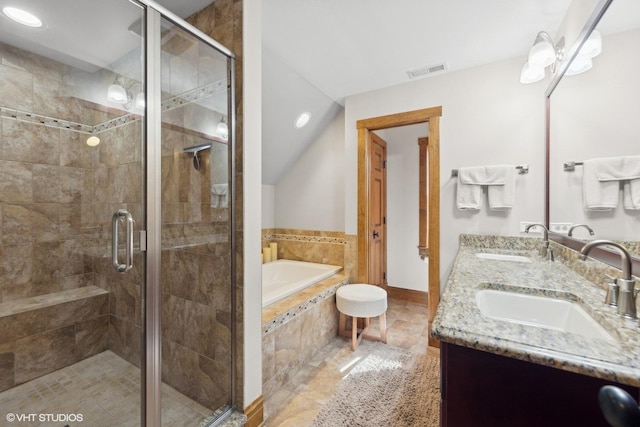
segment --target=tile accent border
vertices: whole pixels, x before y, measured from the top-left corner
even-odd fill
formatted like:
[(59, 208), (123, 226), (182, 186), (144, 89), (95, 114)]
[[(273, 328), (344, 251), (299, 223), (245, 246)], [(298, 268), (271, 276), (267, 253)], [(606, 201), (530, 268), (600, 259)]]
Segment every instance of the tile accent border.
[[(265, 320), (265, 311), (269, 306), (263, 308), (262, 336), (271, 332), (295, 318), (301, 315), (310, 308), (320, 303), (326, 299), (334, 295), (339, 287), (349, 283), (349, 279), (341, 275), (336, 275), (318, 283), (321, 287), (324, 282), (328, 282), (328, 287), (309, 299), (299, 303), (289, 309), (281, 312), (268, 320)], [(296, 294), (282, 300), (284, 305), (288, 301), (296, 297)], [(338, 277), (338, 282), (333, 284), (330, 282), (335, 281), (334, 277)]]

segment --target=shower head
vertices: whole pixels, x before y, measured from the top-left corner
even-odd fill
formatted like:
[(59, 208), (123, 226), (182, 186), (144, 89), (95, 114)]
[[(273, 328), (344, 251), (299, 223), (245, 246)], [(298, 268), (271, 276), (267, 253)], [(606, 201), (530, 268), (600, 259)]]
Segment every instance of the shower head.
[(193, 163), (195, 170), (200, 171), (200, 165), (199, 152), (211, 148), (212, 144), (210, 143), (204, 143), (184, 148), (183, 151), (185, 153), (193, 153)]

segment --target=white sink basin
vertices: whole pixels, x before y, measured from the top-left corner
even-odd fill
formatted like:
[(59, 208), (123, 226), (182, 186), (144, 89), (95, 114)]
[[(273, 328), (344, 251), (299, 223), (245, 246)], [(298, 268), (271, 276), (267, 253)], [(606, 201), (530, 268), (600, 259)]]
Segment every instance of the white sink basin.
[(523, 256), (507, 255), (503, 254), (485, 253), (476, 253), (476, 256), (483, 259), (487, 259), (494, 260), (503, 261), (520, 262), (529, 263), (532, 261), (528, 258)]
[(502, 291), (485, 289), (477, 292), (476, 297), (476, 302), (482, 314), (487, 317), (517, 323), (573, 333), (588, 337), (602, 339), (613, 342), (615, 341), (607, 331), (581, 308), (578, 304), (559, 299)]

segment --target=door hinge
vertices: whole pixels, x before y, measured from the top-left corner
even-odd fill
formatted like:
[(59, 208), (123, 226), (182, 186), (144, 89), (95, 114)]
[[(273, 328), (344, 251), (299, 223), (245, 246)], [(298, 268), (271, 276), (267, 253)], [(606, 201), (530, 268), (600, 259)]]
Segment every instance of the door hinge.
[(145, 252), (147, 249), (147, 237), (146, 232), (145, 230), (141, 230), (139, 233), (139, 244), (140, 250), (141, 252)]
[(383, 169), (387, 169), (386, 168), (387, 161), (385, 159), (383, 162)]
[(383, 272), (383, 279), (386, 280), (386, 272)]
[(386, 224), (386, 216), (384, 216), (383, 219), (383, 224)]

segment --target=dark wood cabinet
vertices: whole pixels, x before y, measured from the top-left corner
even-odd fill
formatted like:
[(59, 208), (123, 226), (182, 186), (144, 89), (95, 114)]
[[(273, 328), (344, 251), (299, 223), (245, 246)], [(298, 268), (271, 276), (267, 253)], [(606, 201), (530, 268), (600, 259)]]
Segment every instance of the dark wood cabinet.
[(596, 394), (603, 385), (612, 384), (622, 388), (638, 399), (639, 388), (633, 387), (494, 354), (441, 342), (441, 425), (445, 427), (503, 427), (608, 426), (600, 411)]

